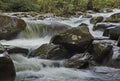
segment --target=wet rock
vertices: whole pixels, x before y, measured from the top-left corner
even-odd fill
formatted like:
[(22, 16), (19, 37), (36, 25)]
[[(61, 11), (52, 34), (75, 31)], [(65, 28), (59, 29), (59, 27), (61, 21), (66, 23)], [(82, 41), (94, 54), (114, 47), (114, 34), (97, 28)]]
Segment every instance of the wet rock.
[(119, 35), (117, 46), (119, 46), (120, 48), (120, 37)]
[(56, 60), (61, 59), (68, 58), (70, 56), (65, 48), (59, 45), (49, 44), (44, 44), (42, 45), (37, 49), (29, 56), (33, 56), (32, 57), (38, 56), (45, 59), (58, 59)]
[(106, 23), (107, 22), (119, 23), (120, 21), (120, 13), (116, 13), (110, 16), (110, 17), (106, 19)]
[(86, 13), (85, 15), (84, 13), (82, 17), (85, 18), (92, 18), (92, 15)]
[(116, 25), (105, 23), (98, 23), (94, 25), (93, 30), (99, 30), (103, 31), (108, 28), (115, 26), (116, 26)]
[(86, 49), (87, 51), (87, 49), (92, 42), (93, 41), (93, 37), (90, 33), (88, 27), (85, 26), (74, 28), (69, 29), (64, 32), (54, 36), (54, 38), (53, 36), (50, 42), (54, 44), (58, 44), (63, 46), (64, 47), (71, 53), (83, 53)]
[(107, 65), (108, 66), (116, 68), (120, 68), (120, 47), (114, 46), (113, 49), (113, 55), (110, 59)]
[(104, 31), (103, 36), (109, 36), (110, 38), (110, 39), (114, 40), (118, 40), (118, 39), (120, 35), (120, 26), (114, 26), (116, 27), (109, 28)]
[(4, 47), (9, 54), (20, 53), (26, 55), (29, 53), (29, 50), (25, 48), (17, 47), (16, 46), (4, 45)]
[(26, 27), (26, 22), (25, 24), (24, 20), (13, 17), (6, 16), (4, 15), (0, 15), (0, 39), (11, 39), (16, 37), (18, 33), (25, 29)]
[(106, 64), (112, 55), (113, 53), (113, 49), (112, 51), (113, 46), (107, 41), (107, 42), (100, 40), (102, 41), (94, 41), (93, 46), (93, 58), (97, 63), (105, 65), (103, 64)]
[(95, 24), (99, 22), (102, 22), (104, 18), (103, 16), (97, 16), (99, 17), (95, 17), (91, 18), (90, 22), (91, 24)]
[(118, 40), (118, 39), (120, 35), (120, 26), (118, 26), (109, 30), (110, 38), (110, 39), (117, 40)]
[[(0, 45), (0, 52), (1, 50), (0, 55), (0, 81), (14, 81), (15, 79), (16, 73), (15, 72), (15, 68), (13, 63), (10, 57), (7, 52), (6, 52), (2, 49), (5, 49), (1, 46), (3, 45)], [(2, 53), (2, 51), (3, 51), (3, 52)]]
[(77, 54), (73, 56), (69, 59), (65, 61), (64, 65), (65, 67), (74, 68), (80, 69), (84, 68), (88, 68), (89, 64), (89, 60), (91, 59), (92, 55), (88, 53), (84, 53), (80, 54)]

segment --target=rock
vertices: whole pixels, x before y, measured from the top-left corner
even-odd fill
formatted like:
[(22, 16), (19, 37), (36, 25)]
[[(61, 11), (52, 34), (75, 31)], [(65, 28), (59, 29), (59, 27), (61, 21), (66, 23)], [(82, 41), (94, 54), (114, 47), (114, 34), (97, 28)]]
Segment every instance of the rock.
[(115, 26), (117, 26), (112, 24), (106, 23), (98, 23), (94, 25), (93, 30), (99, 30), (103, 31), (108, 28)]
[(59, 60), (57, 59), (62, 59), (70, 57), (70, 56), (67, 51), (68, 50), (64, 49), (65, 48), (59, 45), (48, 44), (44, 44), (42, 45), (37, 49), (29, 56), (33, 56), (32, 57), (38, 56), (45, 59), (52, 59), (57, 60), (55, 59)]
[(90, 22), (91, 24), (95, 24), (99, 22), (102, 22), (104, 18), (103, 16), (97, 16), (99, 17), (95, 17), (91, 18)]
[(114, 26), (116, 27), (109, 28), (104, 31), (103, 36), (109, 36), (110, 38), (110, 39), (114, 40), (118, 40), (118, 39), (120, 35), (120, 26)]
[(103, 35), (104, 36), (110, 37), (109, 36), (109, 34), (110, 28), (108, 28), (104, 30)]
[(120, 26), (116, 26), (116, 27), (109, 30), (110, 39), (117, 40), (118, 40), (118, 39), (120, 35)]
[(25, 24), (24, 20), (13, 17), (6, 16), (4, 15), (0, 15), (0, 39), (11, 39), (16, 37), (18, 33), (25, 29), (26, 27), (26, 22)]
[(114, 46), (113, 49), (113, 55), (110, 59), (107, 65), (107, 66), (116, 68), (120, 68), (120, 47)]
[[(1, 50), (0, 55), (0, 81), (14, 81), (15, 79), (16, 73), (15, 72), (15, 68), (13, 63), (10, 57), (7, 52), (4, 51), (2, 46), (0, 44), (0, 52)], [(3, 52), (2, 53), (2, 51), (3, 51)]]
[(119, 46), (120, 48), (120, 37), (119, 35), (117, 46)]
[(87, 50), (87, 49), (92, 42), (93, 41), (93, 37), (90, 33), (88, 27), (84, 26), (80, 27), (78, 27), (69, 29), (64, 32), (54, 36), (54, 38), (53, 36), (50, 42), (54, 44), (58, 44), (63, 46), (64, 47), (71, 53), (82, 53)]
[(92, 15), (86, 13), (85, 15), (84, 13), (82, 17), (85, 18), (92, 18)]
[(29, 52), (29, 50), (25, 48), (17, 47), (16, 46), (4, 45), (4, 47), (9, 54), (19, 53), (22, 54), (27, 55)]
[(112, 48), (114, 47), (108, 42), (106, 42), (102, 40), (100, 41), (94, 41), (93, 46), (93, 58), (97, 63), (102, 64), (106, 64), (112, 55), (113, 53)]
[(85, 68), (83, 69), (88, 68), (89, 64), (89, 60), (91, 59), (92, 55), (88, 53), (83, 53), (81, 54), (77, 54), (73, 56), (69, 59), (65, 61), (64, 65), (65, 67), (74, 68), (80, 69)]
[(113, 10), (109, 8), (106, 8), (102, 10), (102, 12), (107, 13), (113, 12)]
[(107, 22), (119, 23), (120, 21), (120, 13), (116, 13), (110, 16), (110, 17), (106, 19), (106, 23)]

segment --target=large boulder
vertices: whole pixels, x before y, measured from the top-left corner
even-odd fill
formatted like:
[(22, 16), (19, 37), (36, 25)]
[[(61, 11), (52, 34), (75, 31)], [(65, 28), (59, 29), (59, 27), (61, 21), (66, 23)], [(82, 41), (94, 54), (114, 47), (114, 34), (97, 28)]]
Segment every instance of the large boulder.
[(67, 58), (71, 56), (64, 47), (60, 46), (61, 45), (48, 44), (44, 44), (40, 46), (40, 47), (33, 51), (31, 55), (29, 56), (34, 57), (38, 57), (39, 55), (40, 58), (49, 59), (55, 59), (53, 60), (63, 59)]
[(14, 81), (15, 79), (16, 73), (15, 72), (15, 68), (13, 63), (10, 57), (7, 52), (6, 53), (4, 49), (3, 51), (3, 48), (0, 44), (0, 81)]
[(113, 46), (109, 43), (111, 42), (106, 42), (106, 40), (102, 40), (98, 41), (99, 40), (95, 41), (94, 40), (93, 47), (93, 61), (94, 59), (97, 63), (102, 64), (106, 64), (112, 55), (113, 53), (113, 48), (112, 50)]
[(82, 26), (74, 28), (69, 29), (64, 32), (54, 36), (51, 40), (50, 42), (54, 44), (58, 44), (61, 45), (66, 48), (69, 52), (74, 53), (82, 53), (86, 51), (89, 46), (92, 42), (93, 41), (93, 37), (90, 33), (88, 27), (84, 26), (80, 27)]
[(0, 15), (0, 39), (11, 39), (16, 37), (18, 33), (25, 29), (26, 27), (26, 22), (25, 24), (24, 20), (16, 18), (17, 17), (11, 17), (4, 15)]
[(119, 23), (120, 21), (120, 13), (116, 13), (110, 16), (110, 17), (106, 19), (106, 23), (107, 22)]
[(103, 36), (110, 36), (110, 39), (114, 40), (118, 40), (118, 39), (120, 35), (120, 26), (114, 26), (116, 27), (106, 29), (103, 34)]
[(89, 61), (92, 57), (92, 55), (88, 53), (84, 53), (80, 54), (77, 54), (73, 56), (69, 59), (64, 62), (64, 66), (66, 67), (73, 68), (81, 69), (84, 68), (84, 69), (89, 67)]

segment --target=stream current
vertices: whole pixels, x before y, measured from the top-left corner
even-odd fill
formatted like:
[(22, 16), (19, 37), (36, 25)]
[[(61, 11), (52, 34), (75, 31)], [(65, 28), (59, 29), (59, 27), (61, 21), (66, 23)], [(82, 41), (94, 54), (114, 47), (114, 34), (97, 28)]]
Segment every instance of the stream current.
[[(11, 57), (14, 63), (16, 71), (16, 80), (14, 81), (120, 81), (120, 70), (118, 69), (107, 67), (102, 66), (98, 67), (93, 67), (89, 69), (86, 70), (82, 69), (66, 68), (62, 65), (64, 60), (50, 60), (34, 58), (29, 58), (25, 57), (20, 54), (14, 54), (16, 55), (11, 55)], [(49, 28), (41, 28), (41, 32), (38, 24), (43, 23), (48, 24), (59, 23), (68, 25), (72, 27), (76, 27), (80, 25), (82, 23), (84, 23), (88, 25), (90, 32), (94, 37), (102, 37), (103, 32), (101, 31), (94, 31), (92, 30), (93, 26), (93, 24), (90, 24), (89, 20), (91, 19), (89, 18), (85, 18), (82, 16), (79, 17), (73, 17), (66, 19), (67, 18), (56, 17), (52, 18), (54, 17), (45, 18), (44, 20), (35, 20), (31, 18), (23, 18), (27, 24), (27, 26), (26, 30), (20, 33), (16, 39), (10, 40), (9, 41), (3, 40), (0, 42), (4, 45), (12, 45), (22, 47), (29, 49), (35, 49), (45, 43), (49, 43), (51, 37), (51, 33), (53, 35), (57, 32), (53, 30), (48, 31)], [(114, 9), (113, 12), (107, 13), (99, 13), (91, 14), (93, 17), (102, 16), (105, 18), (106, 18), (115, 13), (116, 13), (120, 12), (120, 9)], [(39, 33), (43, 34), (43, 36), (39, 36)], [(59, 67), (55, 65), (59, 63)], [(7, 14), (10, 15), (10, 14), (11, 13)], [(118, 24), (120, 23), (115, 23)]]

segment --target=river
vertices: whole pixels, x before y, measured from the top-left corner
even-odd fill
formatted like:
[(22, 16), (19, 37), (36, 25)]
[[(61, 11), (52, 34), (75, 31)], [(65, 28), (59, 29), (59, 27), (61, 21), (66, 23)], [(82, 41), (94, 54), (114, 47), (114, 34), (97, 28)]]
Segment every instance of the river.
[[(97, 67), (92, 67), (89, 69), (82, 69), (66, 68), (62, 65), (64, 61), (65, 60), (60, 60), (54, 61), (56, 60), (50, 60), (35, 58), (29, 58), (25, 57), (20, 54), (14, 54), (16, 55), (11, 55), (11, 57), (14, 63), (17, 74), (16, 79), (15, 81), (120, 81), (120, 70), (118, 69), (103, 66)], [(78, 17), (65, 18), (59, 17), (52, 17), (46, 18), (43, 20), (35, 20), (31, 18), (23, 18), (27, 24), (27, 26), (26, 30), (20, 33), (16, 39), (10, 40), (9, 41), (3, 40), (0, 42), (4, 45), (12, 45), (26, 48), (32, 50), (30, 49), (35, 49), (42, 45), (42, 44), (47, 43), (50, 41), (51, 36), (55, 34), (58, 31), (50, 30), (48, 31), (49, 28), (42, 28), (42, 29), (40, 32), (39, 24), (40, 23), (52, 24), (53, 23), (60, 23), (68, 25), (72, 27), (76, 27), (80, 25), (82, 23), (86, 23), (88, 26), (91, 34), (95, 37), (104, 37), (102, 36), (103, 32), (101, 31), (94, 31), (92, 30), (93, 26), (93, 24), (90, 24), (89, 20), (91, 19), (89, 18), (85, 18), (82, 16)], [(113, 12), (105, 13), (99, 13), (89, 14), (92, 15), (94, 17), (98, 16), (102, 16), (105, 18), (106, 18), (115, 13), (116, 13), (120, 12), (120, 9), (114, 9)], [(59, 64), (59, 67), (55, 65), (55, 64)], [(41, 37), (39, 34), (40, 33), (43, 35)], [(117, 24), (119, 24), (118, 22)]]

